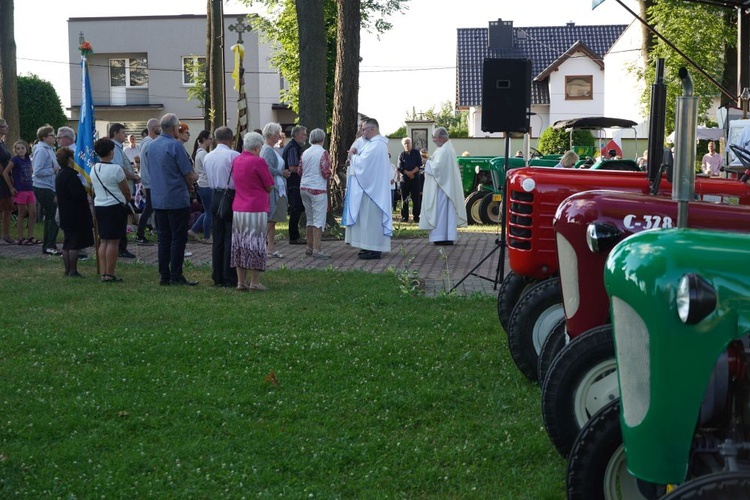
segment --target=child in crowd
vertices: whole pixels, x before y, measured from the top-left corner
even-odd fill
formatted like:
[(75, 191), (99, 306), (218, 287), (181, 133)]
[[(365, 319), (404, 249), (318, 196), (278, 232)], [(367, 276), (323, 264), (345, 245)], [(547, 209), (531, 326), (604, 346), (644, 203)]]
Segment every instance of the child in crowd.
[[(9, 162), (3, 173), (6, 182), (10, 187), (18, 212), (17, 218), (18, 238), (17, 245), (31, 245), (41, 243), (33, 237), (36, 218), (36, 201), (33, 190), (32, 177), (33, 168), (29, 153), (29, 146), (24, 140), (14, 142), (14, 150), (15, 156)], [(23, 238), (23, 218), (27, 218), (27, 238)]]

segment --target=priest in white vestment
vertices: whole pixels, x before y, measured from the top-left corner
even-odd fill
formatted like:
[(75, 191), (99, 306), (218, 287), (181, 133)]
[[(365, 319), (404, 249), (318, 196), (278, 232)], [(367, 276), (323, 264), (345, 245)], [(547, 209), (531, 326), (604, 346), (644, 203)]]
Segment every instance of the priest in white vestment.
[(451, 245), (457, 238), (457, 227), (465, 227), (467, 223), (467, 217), (464, 202), (462, 184), (455, 152), (446, 129), (438, 126), (433, 133), (433, 141), (438, 148), (432, 157), (425, 166), (425, 177), (423, 189), (421, 213), (419, 228), (431, 231), (429, 237), (430, 241), (437, 245)]
[(391, 168), (388, 154), (387, 139), (380, 135), (378, 121), (368, 117), (362, 124), (362, 135), (364, 142), (360, 142), (361, 148), (354, 147), (349, 151), (350, 163), (347, 178), (347, 188), (342, 224), (345, 228), (345, 243), (362, 250), (358, 253), (360, 259), (379, 259), (382, 252), (389, 252), (391, 248), (392, 224), (392, 212), (390, 182)]

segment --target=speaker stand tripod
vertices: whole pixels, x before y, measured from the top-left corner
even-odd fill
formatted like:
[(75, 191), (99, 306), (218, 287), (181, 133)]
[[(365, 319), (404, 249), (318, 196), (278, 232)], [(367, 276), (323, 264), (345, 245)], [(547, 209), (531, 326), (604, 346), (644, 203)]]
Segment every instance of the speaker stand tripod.
[[(448, 291), (452, 292), (465, 281), (468, 277), (473, 276), (484, 280), (493, 282), (493, 290), (497, 290), (498, 283), (504, 278), (504, 269), (506, 250), (506, 238), (507, 222), (506, 218), (507, 188), (507, 180), (509, 168), (510, 142), (510, 133), (505, 131), (505, 153), (504, 178), (500, 188), (502, 203), (500, 214), (500, 237), (495, 239), (495, 247), (486, 255), (465, 275)], [(476, 271), (480, 266), (494, 255), (499, 250), (500, 254), (496, 268), (494, 278), (487, 277), (476, 273)]]

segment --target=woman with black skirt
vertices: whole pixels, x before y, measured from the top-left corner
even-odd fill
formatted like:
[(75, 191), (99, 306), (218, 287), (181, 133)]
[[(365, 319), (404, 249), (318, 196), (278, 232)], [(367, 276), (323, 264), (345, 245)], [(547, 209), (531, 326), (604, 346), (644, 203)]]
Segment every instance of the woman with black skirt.
[(65, 269), (65, 276), (72, 277), (83, 277), (77, 270), (78, 255), (80, 250), (94, 245), (93, 228), (92, 218), (86, 191), (74, 167), (74, 154), (70, 149), (63, 147), (56, 152), (56, 157), (61, 169), (56, 177), (55, 184), (60, 222), (59, 226), (64, 231), (63, 252), (63, 258)]

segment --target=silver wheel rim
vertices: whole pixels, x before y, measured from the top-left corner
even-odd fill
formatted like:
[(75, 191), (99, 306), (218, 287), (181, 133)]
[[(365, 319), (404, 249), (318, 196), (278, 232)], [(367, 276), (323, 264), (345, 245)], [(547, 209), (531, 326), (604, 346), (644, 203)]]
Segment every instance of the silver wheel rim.
[(576, 388), (574, 396), (574, 410), (577, 423), (581, 429), (592, 415), (608, 403), (619, 397), (619, 388), (618, 384), (615, 359), (611, 358), (601, 362), (586, 372)]
[[(502, 203), (501, 201), (494, 201), (488, 205), (487, 210), (487, 215), (493, 223), (499, 223), (501, 220), (500, 212)], [(495, 215), (495, 207), (497, 207), (497, 215)]]
[(604, 498), (607, 500), (612, 500), (621, 499), (625, 500), (638, 499), (644, 499), (643, 495), (639, 491), (636, 478), (627, 471), (626, 457), (624, 451), (624, 446), (620, 445), (613, 454), (606, 468), (603, 480)]
[(564, 310), (562, 304), (557, 304), (543, 311), (535, 322), (533, 329), (533, 343), (535, 351), (538, 355), (541, 351), (542, 346), (547, 337), (549, 336), (557, 325), (564, 317)]
[(480, 212), (480, 206), (482, 199), (483, 198), (479, 198), (478, 201), (476, 201), (470, 204), (470, 210), (469, 210), (471, 217), (475, 222), (480, 223), (481, 223)]

